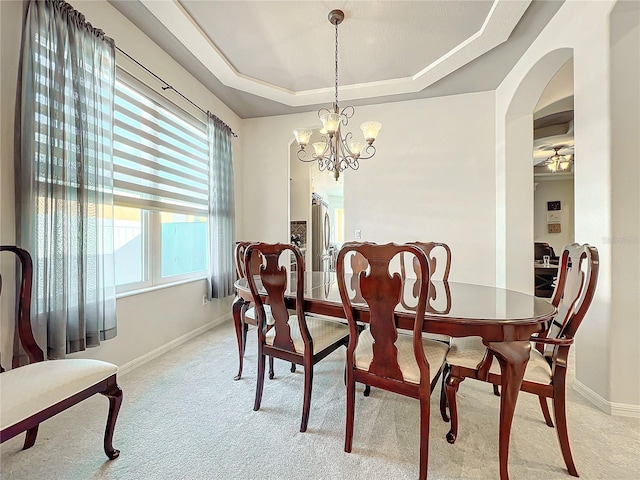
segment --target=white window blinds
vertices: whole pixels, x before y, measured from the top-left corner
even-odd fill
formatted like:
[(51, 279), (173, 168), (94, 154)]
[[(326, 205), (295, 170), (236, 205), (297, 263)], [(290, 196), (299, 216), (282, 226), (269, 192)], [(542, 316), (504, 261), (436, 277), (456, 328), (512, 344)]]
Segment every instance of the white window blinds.
[(114, 136), (114, 203), (124, 206), (172, 212), (208, 215), (208, 186), (209, 176), (206, 126), (119, 69), (116, 87)]

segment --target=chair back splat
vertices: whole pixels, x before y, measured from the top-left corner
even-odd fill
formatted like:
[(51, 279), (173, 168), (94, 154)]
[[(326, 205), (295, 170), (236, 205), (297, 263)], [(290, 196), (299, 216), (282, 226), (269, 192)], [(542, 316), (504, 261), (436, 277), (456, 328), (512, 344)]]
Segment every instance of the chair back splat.
[(573, 244), (566, 246), (563, 250), (560, 261), (558, 279), (552, 298), (552, 304), (559, 310), (549, 330), (548, 336), (556, 338), (565, 337), (570, 338), (574, 337), (592, 301), (599, 272), (599, 257), (597, 249), (588, 245)]
[[(255, 242), (247, 241), (240, 241), (236, 242), (235, 251), (234, 255), (235, 259), (237, 278), (246, 278), (246, 267), (244, 262), (244, 258), (246, 249), (250, 244)], [(261, 261), (256, 252), (253, 256), (250, 266), (250, 270), (253, 274), (257, 274), (261, 263)]]
[[(451, 296), (448, 278), (450, 273), (452, 256), (450, 247), (447, 244), (439, 242), (421, 242), (415, 241), (410, 243), (419, 247), (426, 255), (430, 273), (430, 291), (426, 307), (426, 311), (430, 313), (448, 314), (451, 308)], [(413, 257), (412, 265), (415, 278), (412, 294), (413, 299), (417, 298), (420, 286), (420, 270), (417, 258)], [(401, 252), (400, 266), (402, 278), (407, 280), (407, 261)], [(425, 335), (429, 338), (449, 343), (451, 337), (444, 335), (427, 333)], [(406, 309), (414, 309), (413, 302), (408, 302), (403, 299), (403, 307)]]

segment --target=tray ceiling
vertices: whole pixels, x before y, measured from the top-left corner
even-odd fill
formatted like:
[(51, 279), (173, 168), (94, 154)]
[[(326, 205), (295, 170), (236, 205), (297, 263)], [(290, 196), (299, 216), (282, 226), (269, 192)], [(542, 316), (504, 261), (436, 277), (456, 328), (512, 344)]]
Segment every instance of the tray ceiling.
[(523, 52), (561, 5), (561, 1), (503, 0), (359, 1), (323, 2), (317, 1), (251, 1), (139, 0), (122, 1), (110, 0), (112, 4), (243, 118), (307, 111), (332, 101), (334, 76), (334, 28), (326, 18), (332, 7), (345, 11), (345, 20), (339, 27), (339, 77), (341, 102), (357, 105), (495, 89)]

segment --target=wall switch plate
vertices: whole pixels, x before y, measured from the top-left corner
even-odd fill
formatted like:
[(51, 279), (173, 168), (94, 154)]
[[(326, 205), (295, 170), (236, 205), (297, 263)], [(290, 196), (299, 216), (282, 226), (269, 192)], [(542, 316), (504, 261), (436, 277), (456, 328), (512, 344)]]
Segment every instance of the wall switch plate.
[(355, 232), (355, 239), (361, 239), (361, 231), (360, 229), (356, 229)]

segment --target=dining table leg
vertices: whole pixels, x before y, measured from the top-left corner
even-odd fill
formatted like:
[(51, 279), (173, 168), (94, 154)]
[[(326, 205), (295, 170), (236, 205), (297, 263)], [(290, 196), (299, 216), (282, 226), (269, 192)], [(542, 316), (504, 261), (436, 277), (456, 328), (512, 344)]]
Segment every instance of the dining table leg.
[(529, 341), (511, 341), (507, 342), (489, 342), (488, 346), (498, 360), (501, 370), (500, 422), (499, 439), (499, 452), (500, 480), (508, 480), (508, 462), (510, 435), (513, 417), (518, 396), (530, 354), (531, 345)]
[(244, 346), (243, 331), (244, 328), (242, 320), (242, 310), (246, 302), (242, 297), (238, 296), (237, 295), (232, 305), (232, 313), (233, 319), (237, 340), (239, 359), (239, 369), (237, 374), (234, 378), (234, 380), (238, 380), (241, 378), (243, 367)]

